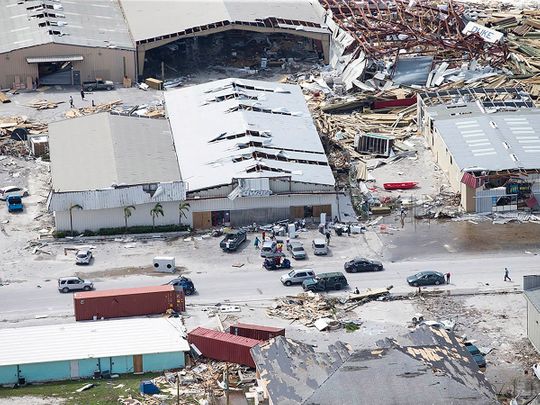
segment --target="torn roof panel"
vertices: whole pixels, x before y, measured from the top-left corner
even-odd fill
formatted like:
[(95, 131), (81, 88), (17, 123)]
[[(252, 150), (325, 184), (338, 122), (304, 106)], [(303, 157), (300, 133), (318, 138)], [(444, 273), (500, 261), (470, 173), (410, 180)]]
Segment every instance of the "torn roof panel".
[[(166, 106), (175, 142), (181, 173), (192, 191), (232, 183), (234, 178), (260, 177), (288, 176), (294, 181), (313, 184), (334, 185), (335, 181), (320, 139), (300, 88), (296, 85), (240, 79), (225, 79), (217, 81), (171, 91), (165, 94)], [(228, 98), (220, 99), (223, 95), (233, 92), (241, 93), (249, 99)]]
[[(286, 20), (282, 22), (293, 25), (297, 27), (302, 26), (304, 30), (311, 30), (310, 24), (317, 31), (321, 31), (322, 15), (316, 0), (272, 0), (268, 1), (248, 0), (151, 0), (120, 0), (123, 9), (135, 41), (141, 41), (182, 32), (204, 26), (220, 23), (230, 24), (235, 22), (252, 23), (261, 23), (264, 19), (274, 18)], [(159, 24), (149, 24), (148, 21), (159, 21)], [(308, 23), (303, 25), (294, 21)], [(167, 10), (166, 14), (162, 10)]]
[[(358, 403), (360, 397), (362, 403), (399, 404), (409, 405), (458, 404), (497, 404), (495, 393), (472, 359), (467, 350), (458, 343), (454, 335), (424, 326), (411, 336), (405, 336), (402, 343), (388, 341), (386, 347), (369, 350), (352, 351), (340, 342), (330, 346), (329, 353), (316, 352), (310, 345), (279, 337), (251, 350), (255, 363), (272, 402), (280, 405)], [(411, 385), (421, 389), (411, 389)]]
[(393, 77), (394, 83), (405, 85), (412, 85), (425, 86), (433, 64), (433, 56), (415, 56), (417, 57), (400, 58), (398, 59)]
[(0, 53), (12, 51), (17, 49), (52, 43), (92, 47), (130, 49), (134, 49), (134, 45), (121, 9), (117, 1), (105, 0), (75, 0), (50, 2), (51, 8), (45, 9), (43, 1), (35, 1), (3, 0), (0, 5)]

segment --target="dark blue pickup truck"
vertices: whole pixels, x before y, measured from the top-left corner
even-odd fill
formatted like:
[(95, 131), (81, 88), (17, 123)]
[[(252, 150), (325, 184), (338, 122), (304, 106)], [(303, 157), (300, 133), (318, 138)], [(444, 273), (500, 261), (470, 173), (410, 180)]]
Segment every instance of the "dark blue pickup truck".
[(8, 208), (8, 212), (19, 212), (23, 211), (24, 207), (22, 202), (22, 198), (19, 196), (8, 196), (6, 199), (7, 206)]

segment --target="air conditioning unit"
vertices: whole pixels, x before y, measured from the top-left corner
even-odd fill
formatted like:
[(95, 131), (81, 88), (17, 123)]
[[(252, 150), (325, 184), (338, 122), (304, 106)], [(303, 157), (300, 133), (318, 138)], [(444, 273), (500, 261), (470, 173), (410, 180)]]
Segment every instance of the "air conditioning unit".
[(159, 272), (170, 273), (174, 273), (175, 271), (175, 258), (173, 257), (169, 257), (162, 256), (158, 257), (154, 257), (153, 262), (153, 264), (155, 271)]

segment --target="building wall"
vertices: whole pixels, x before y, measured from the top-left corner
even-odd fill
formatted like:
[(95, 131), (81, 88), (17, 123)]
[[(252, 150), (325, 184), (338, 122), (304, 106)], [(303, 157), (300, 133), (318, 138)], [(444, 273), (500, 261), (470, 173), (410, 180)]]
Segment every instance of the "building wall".
[(185, 365), (185, 356), (184, 352), (174, 352), (170, 353), (163, 353), (151, 354), (143, 355), (143, 372), (150, 372), (166, 370), (178, 368), (183, 368)]
[(73, 62), (74, 69), (81, 71), (81, 81), (93, 80), (97, 77), (118, 82), (122, 82), (124, 74), (124, 59), (125, 57), (126, 75), (130, 78), (135, 79), (135, 61), (136, 55), (135, 51), (116, 49), (83, 47), (70, 45), (56, 44), (45, 44), (43, 45), (20, 49), (0, 55), (0, 88), (11, 88), (15, 80), (15, 76), (19, 76), (22, 83), (26, 83), (28, 76), (35, 80), (38, 75), (38, 64), (30, 64), (26, 61), (27, 57), (83, 55), (84, 61)]
[(540, 314), (527, 298), (527, 335), (529, 339), (532, 344), (536, 349), (536, 350), (540, 352)]
[[(20, 376), (25, 378), (27, 382), (37, 382), (58, 381), (71, 379), (71, 360), (64, 361), (41, 363), (19, 365)], [(97, 359), (83, 359), (77, 360), (79, 369), (78, 378), (91, 378), (96, 370), (107, 371), (114, 373), (124, 374), (133, 372), (133, 356), (127, 356), (109, 357)], [(143, 372), (149, 372), (151, 371), (158, 372), (171, 369), (182, 368), (185, 366), (185, 356), (184, 352), (174, 352), (170, 353), (160, 353), (143, 355)], [(17, 365), (0, 366), (0, 385), (7, 384), (14, 384), (18, 382)]]
[(15, 384), (18, 382), (17, 369), (17, 367), (13, 365), (8, 365), (10, 366), (1, 366), (0, 369), (0, 385)]
[[(274, 218), (269, 212), (282, 208), (284, 214), (290, 207), (332, 205), (332, 213), (337, 213), (337, 198), (335, 193), (321, 194), (307, 194), (298, 194), (274, 195), (268, 197), (240, 197), (232, 201), (228, 198), (188, 199), (191, 208), (186, 214), (187, 218), (182, 218), (182, 223), (193, 225), (193, 212), (205, 212), (231, 210), (269, 210), (264, 214), (264, 218)], [(95, 231), (102, 228), (124, 227), (124, 217), (123, 208), (100, 210), (79, 210), (75, 209), (72, 211), (74, 231), (81, 233), (85, 230)], [(153, 221), (149, 211), (154, 207), (154, 204), (143, 204), (136, 207), (128, 221), (128, 226), (151, 226)], [(179, 215), (178, 202), (164, 202), (162, 204), (165, 216), (156, 218), (156, 225), (178, 224)], [(55, 211), (55, 218), (56, 230), (61, 231), (70, 231), (69, 211)], [(243, 214), (242, 224), (256, 222)], [(285, 219), (280, 214), (277, 219)]]

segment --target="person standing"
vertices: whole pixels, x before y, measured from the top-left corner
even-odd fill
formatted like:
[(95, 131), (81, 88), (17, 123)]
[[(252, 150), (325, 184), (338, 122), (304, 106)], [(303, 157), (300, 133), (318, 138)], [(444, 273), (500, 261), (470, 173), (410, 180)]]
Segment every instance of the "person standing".
[(446, 272), (446, 283), (449, 284), (450, 284), (450, 280), (451, 274), (449, 271), (447, 274)]
[(262, 241), (264, 242), (265, 241), (265, 237), (266, 235), (265, 231), (262, 231)]
[(85, 95), (84, 90), (82, 87), (80, 91), (81, 98), (84, 102), (85, 99)]
[(347, 233), (350, 238), (351, 235), (351, 225), (349, 224), (347, 228)]
[(509, 276), (509, 272), (508, 268), (505, 267), (505, 270), (504, 281), (510, 281), (510, 282), (512, 281), (510, 277)]
[(254, 242), (255, 249), (257, 250), (259, 249), (259, 245), (260, 241), (258, 237), (256, 235)]
[(73, 97), (71, 96), (69, 97), (70, 107), (73, 108), (74, 108), (74, 106)]
[(326, 236), (325, 234), (326, 238), (327, 244), (329, 247), (331, 235), (329, 231), (326, 231)]

